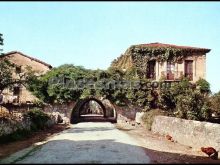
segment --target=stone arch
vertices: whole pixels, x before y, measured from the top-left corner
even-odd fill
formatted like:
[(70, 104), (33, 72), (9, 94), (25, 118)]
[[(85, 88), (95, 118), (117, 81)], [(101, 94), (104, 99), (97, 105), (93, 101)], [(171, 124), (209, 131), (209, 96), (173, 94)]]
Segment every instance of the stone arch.
[(80, 112), (82, 108), (83, 108), (85, 104), (91, 101), (94, 101), (100, 105), (103, 112), (103, 116), (105, 119), (106, 115), (106, 109), (102, 102), (99, 100), (95, 98), (87, 98), (84, 100), (83, 101), (80, 106), (79, 109), (79, 114), (80, 116)]
[(82, 108), (83, 108), (85, 104), (91, 101), (94, 101), (100, 105), (102, 110), (103, 110), (103, 119), (104, 117), (106, 121), (116, 122), (117, 114), (114, 108), (114, 116), (111, 118), (107, 115), (106, 108), (104, 104), (103, 104), (101, 100), (95, 97), (89, 97), (84, 99), (79, 99), (76, 103), (72, 110), (70, 118), (70, 123), (72, 123), (72, 124), (80, 122), (80, 112)]

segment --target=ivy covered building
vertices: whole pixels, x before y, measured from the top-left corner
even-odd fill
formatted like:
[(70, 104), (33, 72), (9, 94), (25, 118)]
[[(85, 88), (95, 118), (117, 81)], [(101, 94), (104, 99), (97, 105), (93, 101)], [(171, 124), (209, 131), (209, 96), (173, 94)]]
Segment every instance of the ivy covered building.
[(206, 75), (206, 53), (210, 52), (211, 49), (201, 48), (186, 46), (180, 46), (168, 44), (158, 43), (151, 43), (147, 44), (132, 45), (123, 54), (112, 62), (111, 67), (117, 68), (126, 71), (135, 71), (136, 76), (143, 78), (151, 79), (158, 81), (160, 80), (173, 81), (181, 79), (181, 77), (188, 77), (192, 82), (196, 82), (200, 77), (205, 79)]

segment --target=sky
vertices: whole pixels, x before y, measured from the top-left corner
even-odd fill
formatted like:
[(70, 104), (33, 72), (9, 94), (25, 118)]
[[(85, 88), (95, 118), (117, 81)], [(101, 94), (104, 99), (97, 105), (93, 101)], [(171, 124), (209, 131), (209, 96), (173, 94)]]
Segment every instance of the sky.
[(90, 69), (107, 69), (113, 60), (123, 54), (130, 45), (157, 42), (180, 45), (208, 48), (212, 50), (207, 54), (206, 71), (206, 78), (210, 85), (213, 93), (220, 91), (220, 2), (0, 2), (0, 31), (3, 35), (4, 41), (3, 49), (5, 53), (11, 51), (19, 51), (39, 59), (56, 67), (63, 64), (69, 64), (80, 65)]

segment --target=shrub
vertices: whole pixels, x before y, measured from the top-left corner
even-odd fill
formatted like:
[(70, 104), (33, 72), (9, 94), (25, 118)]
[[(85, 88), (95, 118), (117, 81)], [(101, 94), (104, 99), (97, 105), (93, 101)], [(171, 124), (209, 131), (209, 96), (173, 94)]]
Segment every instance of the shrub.
[(26, 129), (18, 129), (18, 130), (10, 134), (6, 135), (0, 136), (0, 144), (4, 144), (10, 142), (23, 139), (30, 136), (31, 135), (31, 131), (30, 131)]
[(31, 129), (33, 130), (44, 129), (46, 127), (46, 123), (50, 118), (49, 116), (40, 109), (39, 108), (35, 108), (33, 109), (32, 109), (24, 114), (24, 117), (29, 118), (30, 118), (32, 124), (31, 125)]
[(220, 116), (220, 90), (219, 92), (210, 97), (210, 106), (212, 110), (216, 115)]
[(201, 120), (209, 120), (211, 117), (212, 109), (210, 107), (210, 103), (209, 102), (205, 102), (201, 110), (200, 115)]
[(202, 94), (203, 93), (210, 93), (211, 92), (210, 88), (210, 84), (204, 79), (200, 78), (196, 83), (196, 84), (199, 88)]
[(170, 90), (166, 89), (161, 89), (159, 96), (158, 103), (158, 107), (165, 110), (173, 110), (176, 106), (175, 98), (173, 93)]
[(185, 94), (182, 94), (177, 96), (176, 109), (177, 110), (175, 114), (178, 117), (186, 119), (195, 120), (207, 120), (210, 118), (211, 114), (210, 108), (208, 107), (208, 103), (206, 100), (206, 99), (203, 94), (196, 90), (188, 89)]

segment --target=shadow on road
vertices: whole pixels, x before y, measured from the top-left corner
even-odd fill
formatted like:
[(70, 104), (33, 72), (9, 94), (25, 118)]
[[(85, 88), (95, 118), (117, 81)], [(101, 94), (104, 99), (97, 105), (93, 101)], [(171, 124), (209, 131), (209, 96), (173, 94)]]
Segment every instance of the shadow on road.
[[(81, 163), (90, 164), (94, 163), (98, 164), (103, 163), (139, 163), (144, 164), (149, 163), (219, 163), (219, 161), (211, 160), (209, 158), (196, 156), (196, 157), (165, 152), (161, 152), (134, 145), (118, 142), (112, 139), (106, 140), (84, 140), (80, 141), (64, 140), (56, 140), (47, 142), (43, 147), (34, 153), (31, 153), (31, 155), (28, 155), (22, 160), (15, 163)], [(151, 162), (149, 160), (145, 153), (151, 158)]]
[(116, 123), (115, 118), (111, 117), (104, 117), (101, 115), (93, 115), (89, 114), (87, 115), (82, 115), (78, 118), (78, 122), (108, 122), (115, 123), (115, 121)]

